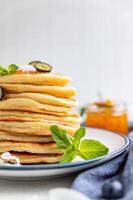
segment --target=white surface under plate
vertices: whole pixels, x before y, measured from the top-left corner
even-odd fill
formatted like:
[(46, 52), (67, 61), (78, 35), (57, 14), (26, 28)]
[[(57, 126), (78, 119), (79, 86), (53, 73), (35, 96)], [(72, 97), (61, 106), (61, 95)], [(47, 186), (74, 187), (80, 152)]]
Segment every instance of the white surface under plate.
[(87, 131), (85, 138), (94, 139), (99, 141), (106, 145), (109, 149), (109, 154), (98, 158), (84, 161), (85, 160), (76, 160), (73, 162), (69, 164), (63, 164), (65, 165), (59, 164), (50, 164), (30, 165), (15, 166), (13, 165), (0, 165), (0, 178), (8, 179), (21, 180), (43, 179), (54, 178), (59, 176), (63, 176), (69, 174), (94, 167), (95, 167), (112, 159), (116, 157), (122, 153), (128, 148), (129, 142), (128, 138), (124, 136), (118, 135), (118, 134), (103, 130), (98, 129), (88, 128)]

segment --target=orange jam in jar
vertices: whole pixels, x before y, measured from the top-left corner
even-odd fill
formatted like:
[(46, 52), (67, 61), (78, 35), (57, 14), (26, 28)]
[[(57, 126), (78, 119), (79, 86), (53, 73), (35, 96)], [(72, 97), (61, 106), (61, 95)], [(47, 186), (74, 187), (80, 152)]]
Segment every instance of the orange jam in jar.
[(86, 126), (91, 127), (104, 129), (115, 132), (127, 135), (128, 133), (128, 119), (125, 105), (121, 103), (114, 103), (113, 101), (107, 100), (106, 101), (100, 102), (96, 102), (89, 105), (87, 109), (86, 124)]

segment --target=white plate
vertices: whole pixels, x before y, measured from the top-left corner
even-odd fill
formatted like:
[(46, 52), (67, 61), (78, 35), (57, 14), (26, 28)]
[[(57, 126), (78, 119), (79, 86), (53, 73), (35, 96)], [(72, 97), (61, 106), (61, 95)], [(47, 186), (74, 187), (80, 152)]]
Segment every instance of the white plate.
[(112, 159), (123, 153), (128, 148), (129, 144), (129, 140), (127, 137), (119, 135), (118, 134), (103, 130), (98, 129), (88, 128), (87, 131), (85, 138), (93, 139), (98, 140), (104, 144), (109, 148), (109, 154), (95, 159), (88, 160), (86, 161), (77, 159), (73, 162), (69, 164), (63, 164), (65, 165), (59, 164), (51, 164), (31, 165), (16, 166), (12, 165), (0, 165), (0, 177), (5, 179), (24, 180), (29, 179), (27, 180), (34, 179), (45, 179), (50, 178), (67, 175), (68, 174), (95, 167)]

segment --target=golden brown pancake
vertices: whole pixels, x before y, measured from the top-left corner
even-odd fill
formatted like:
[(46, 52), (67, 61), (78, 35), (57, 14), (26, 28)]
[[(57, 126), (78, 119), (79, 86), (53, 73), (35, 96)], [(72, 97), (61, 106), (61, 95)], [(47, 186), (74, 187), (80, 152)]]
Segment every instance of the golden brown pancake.
[(50, 123), (55, 124), (61, 125), (60, 124), (67, 126), (71, 126), (77, 128), (79, 128), (79, 122), (78, 124), (74, 124), (69, 122), (53, 121), (49, 120), (51, 121), (47, 120), (38, 119), (30, 118), (26, 118), (12, 117), (8, 116), (6, 117), (0, 117), (0, 121), (8, 121), (12, 122), (10, 121), (14, 122), (12, 121), (19, 122), (40, 122), (47, 123), (47, 124), (49, 123), (52, 124)]
[(71, 109), (66, 107), (59, 106), (55, 106), (46, 104), (42, 104), (35, 101), (35, 100), (24, 98), (14, 98), (6, 100), (0, 102), (0, 110), (13, 110), (17, 111), (18, 110), (23, 111), (27, 111), (39, 113), (50, 114), (64, 116), (68, 116)]
[(0, 153), (8, 152), (12, 151), (17, 152), (24, 152), (39, 154), (62, 154), (64, 151), (62, 149), (58, 149), (56, 143), (33, 143), (17, 142), (1, 141), (0, 142)]
[(20, 134), (22, 133), (28, 135), (38, 135), (47, 136), (51, 136), (51, 133), (49, 129), (51, 125), (56, 125), (65, 130), (69, 133), (69, 134), (74, 135), (76, 130), (77, 130), (78, 126), (74, 127), (76, 126), (68, 126), (61, 124), (56, 124), (51, 122), (47, 123), (43, 122), (18, 122), (4, 121), (0, 121), (0, 130), (5, 131), (12, 133), (20, 133)]
[(77, 114), (70, 114), (70, 116), (62, 117), (64, 116), (58, 116), (42, 114), (35, 113), (31, 112), (15, 111), (0, 111), (0, 121), (23, 121), (21, 122), (28, 121), (26, 122), (31, 121), (31, 122), (35, 121), (37, 122), (41, 121), (45, 121), (49, 122), (47, 121), (55, 122), (56, 124), (60, 122), (60, 123), (70, 125), (79, 125), (81, 121), (81, 117)]
[[(11, 152), (12, 155), (19, 158), (20, 159), (20, 163), (23, 164), (48, 164), (58, 163), (60, 161), (61, 155), (49, 155), (37, 154), (23, 153)], [(4, 160), (4, 162), (12, 163), (16, 163), (15, 160)]]
[(7, 93), (6, 95), (5, 93), (4, 99), (17, 98), (27, 98), (32, 99), (40, 103), (51, 105), (58, 106), (62, 106), (72, 108), (78, 105), (77, 101), (70, 99), (65, 98), (61, 98), (49, 95), (37, 93)]
[(40, 143), (47, 143), (52, 142), (54, 141), (51, 136), (42, 136), (28, 135), (22, 134), (12, 133), (4, 131), (0, 131), (0, 141), (12, 141), (25, 142)]
[(6, 84), (0, 83), (0, 86), (3, 87), (6, 92), (15, 93), (21, 93), (25, 92), (40, 93), (47, 94), (59, 97), (68, 98), (69, 98), (76, 95), (76, 93), (77, 93), (75, 88), (71, 87), (67, 87), (53, 86), (42, 86), (44, 85), (39, 86), (35, 85), (19, 84)]
[(2, 76), (0, 76), (0, 83), (13, 83), (24, 84), (41, 85), (46, 85), (63, 86), (67, 85), (70, 81), (70, 78), (66, 76), (59, 75), (50, 73), (43, 73), (39, 74), (17, 74)]

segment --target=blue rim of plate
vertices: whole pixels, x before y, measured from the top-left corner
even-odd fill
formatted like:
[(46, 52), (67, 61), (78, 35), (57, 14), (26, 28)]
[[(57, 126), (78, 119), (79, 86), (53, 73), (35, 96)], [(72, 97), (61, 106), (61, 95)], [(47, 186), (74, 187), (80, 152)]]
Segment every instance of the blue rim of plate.
[(119, 135), (124, 138), (125, 142), (125, 145), (121, 148), (118, 150), (114, 151), (111, 153), (107, 154), (107, 155), (96, 158), (90, 160), (80, 161), (64, 164), (56, 163), (58, 164), (46, 164), (30, 165), (23, 165), (19, 166), (13, 165), (2, 165), (0, 166), (0, 170), (8, 170), (12, 171), (15, 170), (19, 171), (32, 170), (48, 170), (59, 169), (75, 167), (83, 166), (88, 164), (96, 162), (101, 160), (105, 160), (109, 158), (113, 158), (115, 155), (115, 157), (120, 155), (124, 152), (126, 151), (129, 146), (130, 142), (129, 138), (126, 137), (126, 136), (118, 134), (118, 133), (113, 132), (111, 133)]

